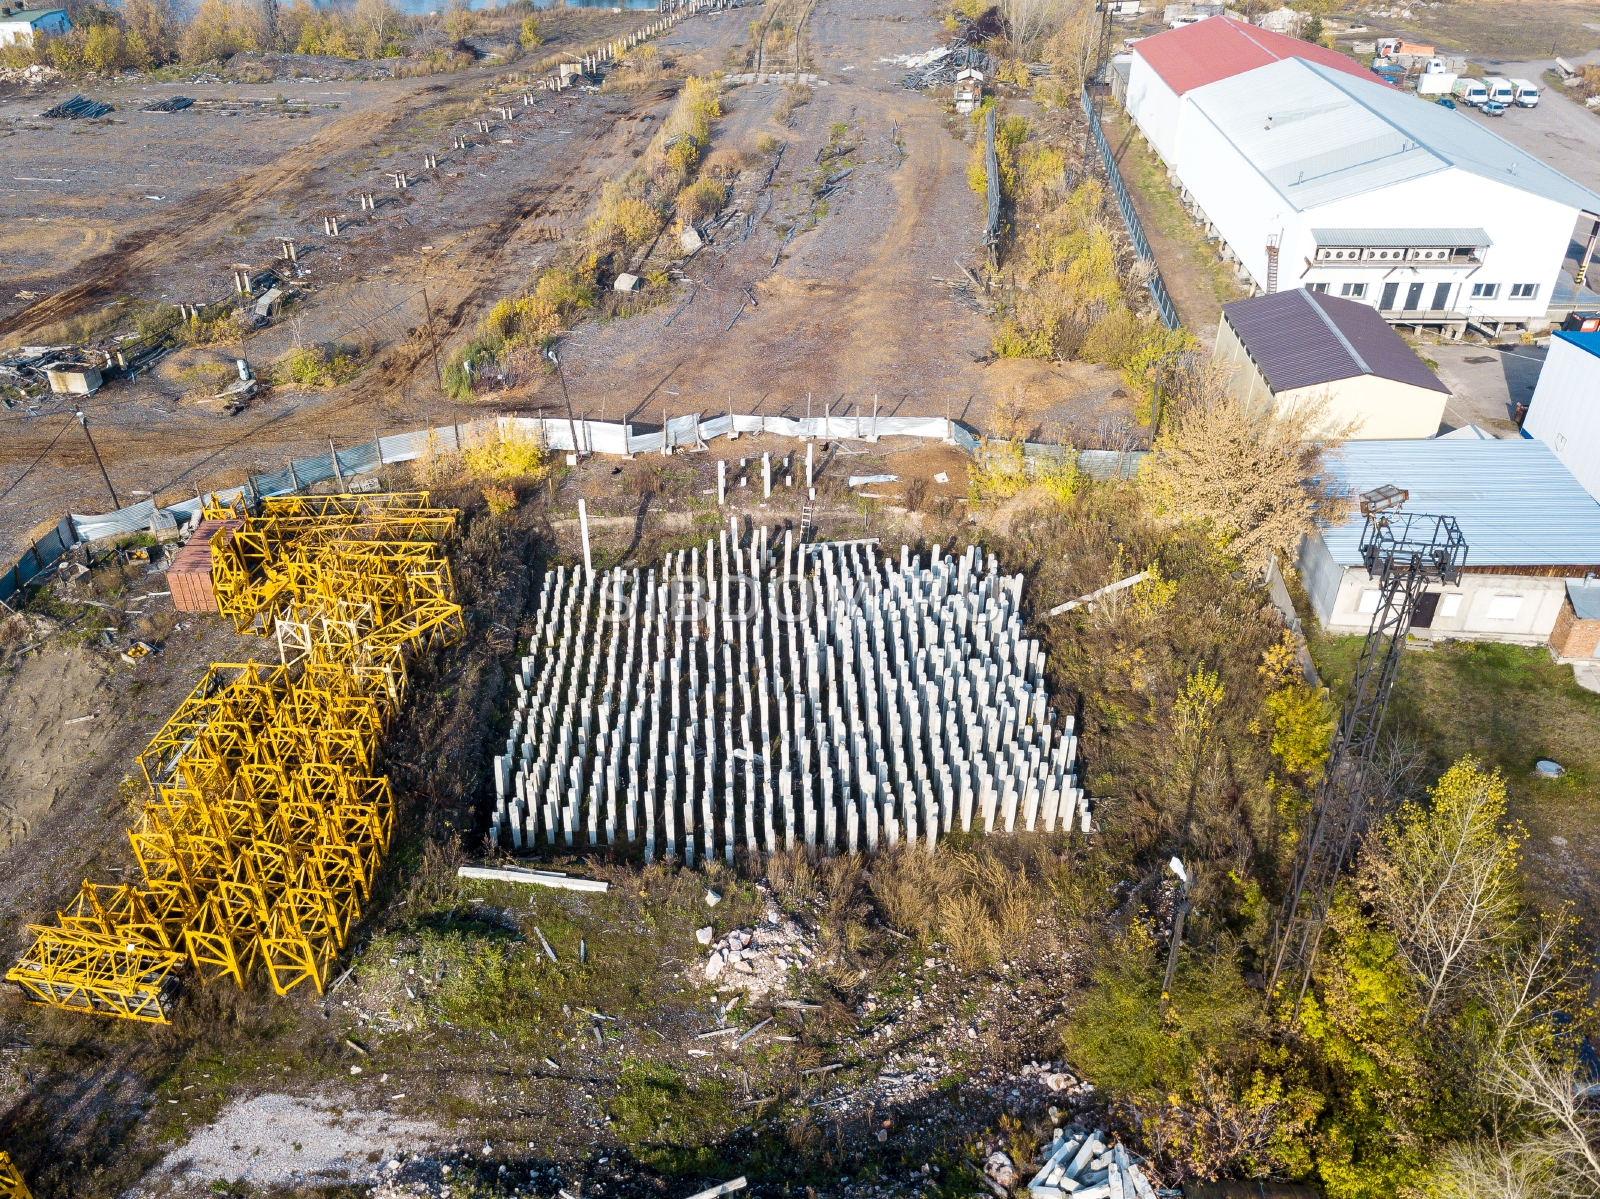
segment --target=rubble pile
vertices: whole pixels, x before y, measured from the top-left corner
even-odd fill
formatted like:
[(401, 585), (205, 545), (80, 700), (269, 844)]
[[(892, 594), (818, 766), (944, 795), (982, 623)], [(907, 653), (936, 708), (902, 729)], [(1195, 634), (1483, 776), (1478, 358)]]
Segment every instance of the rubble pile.
[(1091, 1094), (1095, 1089), (1093, 1084), (1080, 1081), (1062, 1068), (1062, 1063), (1056, 1062), (1035, 1063), (1031, 1062), (1022, 1068), (1017, 1077), (1022, 1080), (1032, 1079), (1053, 1093), (1076, 1097)]
[(59, 71), (52, 67), (36, 64), (23, 68), (0, 68), (0, 84), (19, 84), (31, 87), (51, 85), (62, 81), (63, 77)]
[[(784, 992), (791, 968), (803, 966), (813, 959), (815, 951), (804, 929), (795, 921), (769, 907), (765, 920), (752, 929), (735, 929), (710, 945), (710, 953), (705, 965), (705, 978), (724, 988), (742, 988), (753, 998), (772, 992)], [(710, 938), (710, 928), (700, 930), (708, 943)]]

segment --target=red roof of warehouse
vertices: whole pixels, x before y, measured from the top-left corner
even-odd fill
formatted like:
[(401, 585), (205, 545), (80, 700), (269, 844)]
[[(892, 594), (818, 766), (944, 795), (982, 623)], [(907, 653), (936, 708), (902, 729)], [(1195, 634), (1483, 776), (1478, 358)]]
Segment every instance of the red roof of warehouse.
[(1316, 44), (1265, 30), (1231, 17), (1216, 16), (1139, 40), (1133, 47), (1177, 95), (1284, 59), (1301, 58), (1371, 81), (1378, 81), (1374, 74), (1347, 57)]

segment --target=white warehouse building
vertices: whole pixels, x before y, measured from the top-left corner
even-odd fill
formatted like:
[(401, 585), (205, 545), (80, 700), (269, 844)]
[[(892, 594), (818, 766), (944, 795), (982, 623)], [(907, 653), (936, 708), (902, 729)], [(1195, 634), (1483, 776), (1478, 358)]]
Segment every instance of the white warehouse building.
[(1553, 335), (1523, 426), (1524, 434), (1545, 442), (1591, 496), (1600, 501), (1600, 332), (1559, 331)]
[[(1391, 323), (1459, 334), (1470, 324), (1498, 334), (1504, 326), (1542, 330), (1579, 220), (1585, 238), (1600, 209), (1600, 197), (1461, 114), (1403, 93), (1376, 80), (1305, 58), (1284, 58), (1180, 93), (1177, 119), (1160, 90), (1137, 88), (1137, 53), (1127, 89), (1129, 111), (1170, 166), (1188, 204), (1257, 293), (1297, 287), (1371, 304)], [(1215, 23), (1215, 19), (1160, 37), (1179, 37)], [(1155, 114), (1140, 118), (1141, 94)]]

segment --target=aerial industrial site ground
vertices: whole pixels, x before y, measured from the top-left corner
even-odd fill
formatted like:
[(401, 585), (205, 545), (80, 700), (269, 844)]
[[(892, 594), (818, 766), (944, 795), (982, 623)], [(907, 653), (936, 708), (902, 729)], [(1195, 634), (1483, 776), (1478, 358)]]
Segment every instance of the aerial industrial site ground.
[[(527, 6), (381, 16), (376, 52), (316, 53), (309, 34), (197, 61), (181, 47), (222, 10), (253, 30), (267, 8), (212, 0), (173, 19), (169, 60), (96, 72), (68, 58), (0, 67), (0, 957), (0, 1196), (1026, 1196), (1444, 1196), (1597, 1193), (1591, 986), (1600, 934), (1600, 671), (1538, 637), (1426, 636), (1418, 599), (1490, 567), (1481, 523), (1337, 481), (1344, 429), (1235, 401), (1210, 357), (1225, 304), (1300, 283), (1254, 284), (1112, 94), (1111, 65), (1182, 13), (1105, 14), (1093, 4), (808, 0), (634, 9)], [(1336, 51), (1391, 34), (1542, 81), (1540, 108), (1462, 115), (1588, 189), (1600, 184), (1600, 8), (1422, 3), (1380, 12), (1304, 4)], [(1440, 430), (1519, 444), (1552, 330), (1498, 330), (1479, 317), (1461, 342), (1400, 330), (1447, 395)], [(1372, 551), (1372, 636), (1328, 634), (1295, 563), (1301, 539), (1352, 521)], [(1527, 575), (1577, 581), (1600, 566), (1585, 532)], [(361, 29), (369, 1), (273, 18)], [(1579, 228), (1558, 267), (1578, 302), (1587, 248)], [(76, 26), (140, 29), (139, 0)], [(112, 108), (81, 120), (42, 115), (79, 94)], [(1431, 558), (1393, 528), (1440, 520)]]

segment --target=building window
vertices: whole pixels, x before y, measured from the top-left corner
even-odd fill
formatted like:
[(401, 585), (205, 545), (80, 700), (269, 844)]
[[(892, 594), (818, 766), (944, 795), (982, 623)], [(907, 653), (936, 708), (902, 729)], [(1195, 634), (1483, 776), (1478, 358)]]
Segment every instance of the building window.
[(1357, 610), (1358, 614), (1372, 614), (1377, 612), (1381, 595), (1380, 590), (1376, 589), (1363, 590), (1359, 598)]
[(1522, 601), (1522, 597), (1514, 595), (1497, 595), (1490, 599), (1485, 615), (1486, 619), (1495, 620), (1514, 620), (1518, 615)]
[(1535, 299), (1539, 289), (1537, 283), (1511, 284), (1510, 298), (1515, 299), (1521, 298), (1526, 299)]
[(1445, 593), (1441, 598), (1440, 606), (1438, 612), (1441, 617), (1448, 618), (1456, 617), (1459, 613), (1463, 598), (1462, 593)]
[(1366, 293), (1366, 283), (1345, 283), (1341, 285), (1340, 295), (1346, 297), (1358, 299), (1364, 297)]
[(1328, 283), (1311, 283), (1306, 286), (1308, 291), (1321, 294), (1325, 294), (1328, 289)]
[(1474, 283), (1472, 287), (1472, 297), (1479, 299), (1493, 299), (1497, 297), (1499, 285), (1492, 283)]

